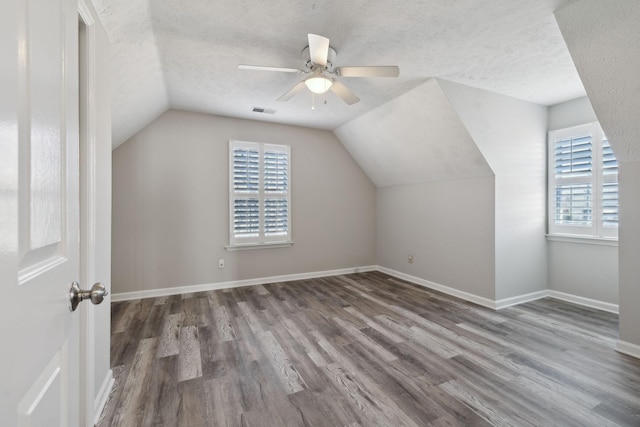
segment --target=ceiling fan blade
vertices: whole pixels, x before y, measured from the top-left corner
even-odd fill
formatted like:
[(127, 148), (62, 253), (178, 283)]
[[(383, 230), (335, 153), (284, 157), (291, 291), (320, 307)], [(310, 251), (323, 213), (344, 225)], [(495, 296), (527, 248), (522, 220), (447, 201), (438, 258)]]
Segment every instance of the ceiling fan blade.
[(359, 98), (350, 90), (339, 81), (334, 81), (330, 89), (332, 91), (339, 97), (348, 105), (352, 105), (359, 102)]
[(336, 68), (338, 75), (345, 77), (399, 77), (399, 67), (395, 66), (347, 66)]
[(297, 84), (291, 89), (279, 98), (276, 100), (282, 102), (287, 101), (297, 94), (299, 92), (304, 88), (305, 88), (305, 81), (303, 80)]
[(329, 48), (329, 39), (325, 37), (319, 35), (313, 34), (308, 34), (309, 46), (310, 58), (312, 62), (322, 67), (326, 67)]
[(298, 69), (292, 68), (276, 67), (266, 66), (248, 65), (242, 64), (238, 66), (239, 69), (248, 70), (267, 71), (271, 71), (291, 73), (304, 73), (304, 71)]

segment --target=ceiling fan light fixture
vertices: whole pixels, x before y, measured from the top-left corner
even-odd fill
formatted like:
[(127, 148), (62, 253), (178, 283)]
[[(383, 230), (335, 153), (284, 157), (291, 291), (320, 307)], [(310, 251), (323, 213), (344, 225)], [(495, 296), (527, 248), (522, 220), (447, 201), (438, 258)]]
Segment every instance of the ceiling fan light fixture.
[(326, 92), (332, 87), (333, 81), (326, 77), (322, 76), (314, 76), (305, 80), (305, 84), (311, 92), (318, 94), (322, 94)]

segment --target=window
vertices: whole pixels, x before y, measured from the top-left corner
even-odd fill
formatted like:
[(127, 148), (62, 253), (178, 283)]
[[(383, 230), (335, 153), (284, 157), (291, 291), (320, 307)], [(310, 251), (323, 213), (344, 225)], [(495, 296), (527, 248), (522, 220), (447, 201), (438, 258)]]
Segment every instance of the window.
[(230, 247), (291, 244), (290, 183), (290, 146), (276, 145), (231, 140), (229, 144), (230, 196)]
[(595, 123), (549, 132), (549, 234), (566, 234), (600, 238), (605, 237), (617, 237), (618, 225), (618, 164), (611, 147), (599, 124)]

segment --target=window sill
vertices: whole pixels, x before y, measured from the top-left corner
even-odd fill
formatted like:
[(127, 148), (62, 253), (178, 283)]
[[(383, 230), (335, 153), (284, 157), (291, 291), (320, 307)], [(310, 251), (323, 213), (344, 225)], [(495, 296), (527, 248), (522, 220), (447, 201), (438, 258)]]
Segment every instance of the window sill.
[(546, 234), (547, 241), (554, 241), (570, 243), (587, 244), (594, 245), (609, 246), (618, 247), (618, 238), (608, 237), (582, 236), (578, 235), (558, 234)]
[(293, 240), (288, 242), (261, 243), (259, 244), (242, 244), (225, 246), (225, 250), (230, 252), (233, 251), (239, 251), (259, 249), (282, 248), (286, 247), (290, 247), (294, 244)]

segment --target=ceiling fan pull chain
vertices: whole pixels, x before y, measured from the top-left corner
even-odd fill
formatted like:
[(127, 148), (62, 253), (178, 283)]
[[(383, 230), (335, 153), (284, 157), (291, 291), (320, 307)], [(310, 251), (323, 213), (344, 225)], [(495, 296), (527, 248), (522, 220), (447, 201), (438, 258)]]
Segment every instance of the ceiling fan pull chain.
[(314, 110), (315, 110), (315, 95), (312, 91), (311, 93), (312, 101), (312, 105), (311, 109)]

